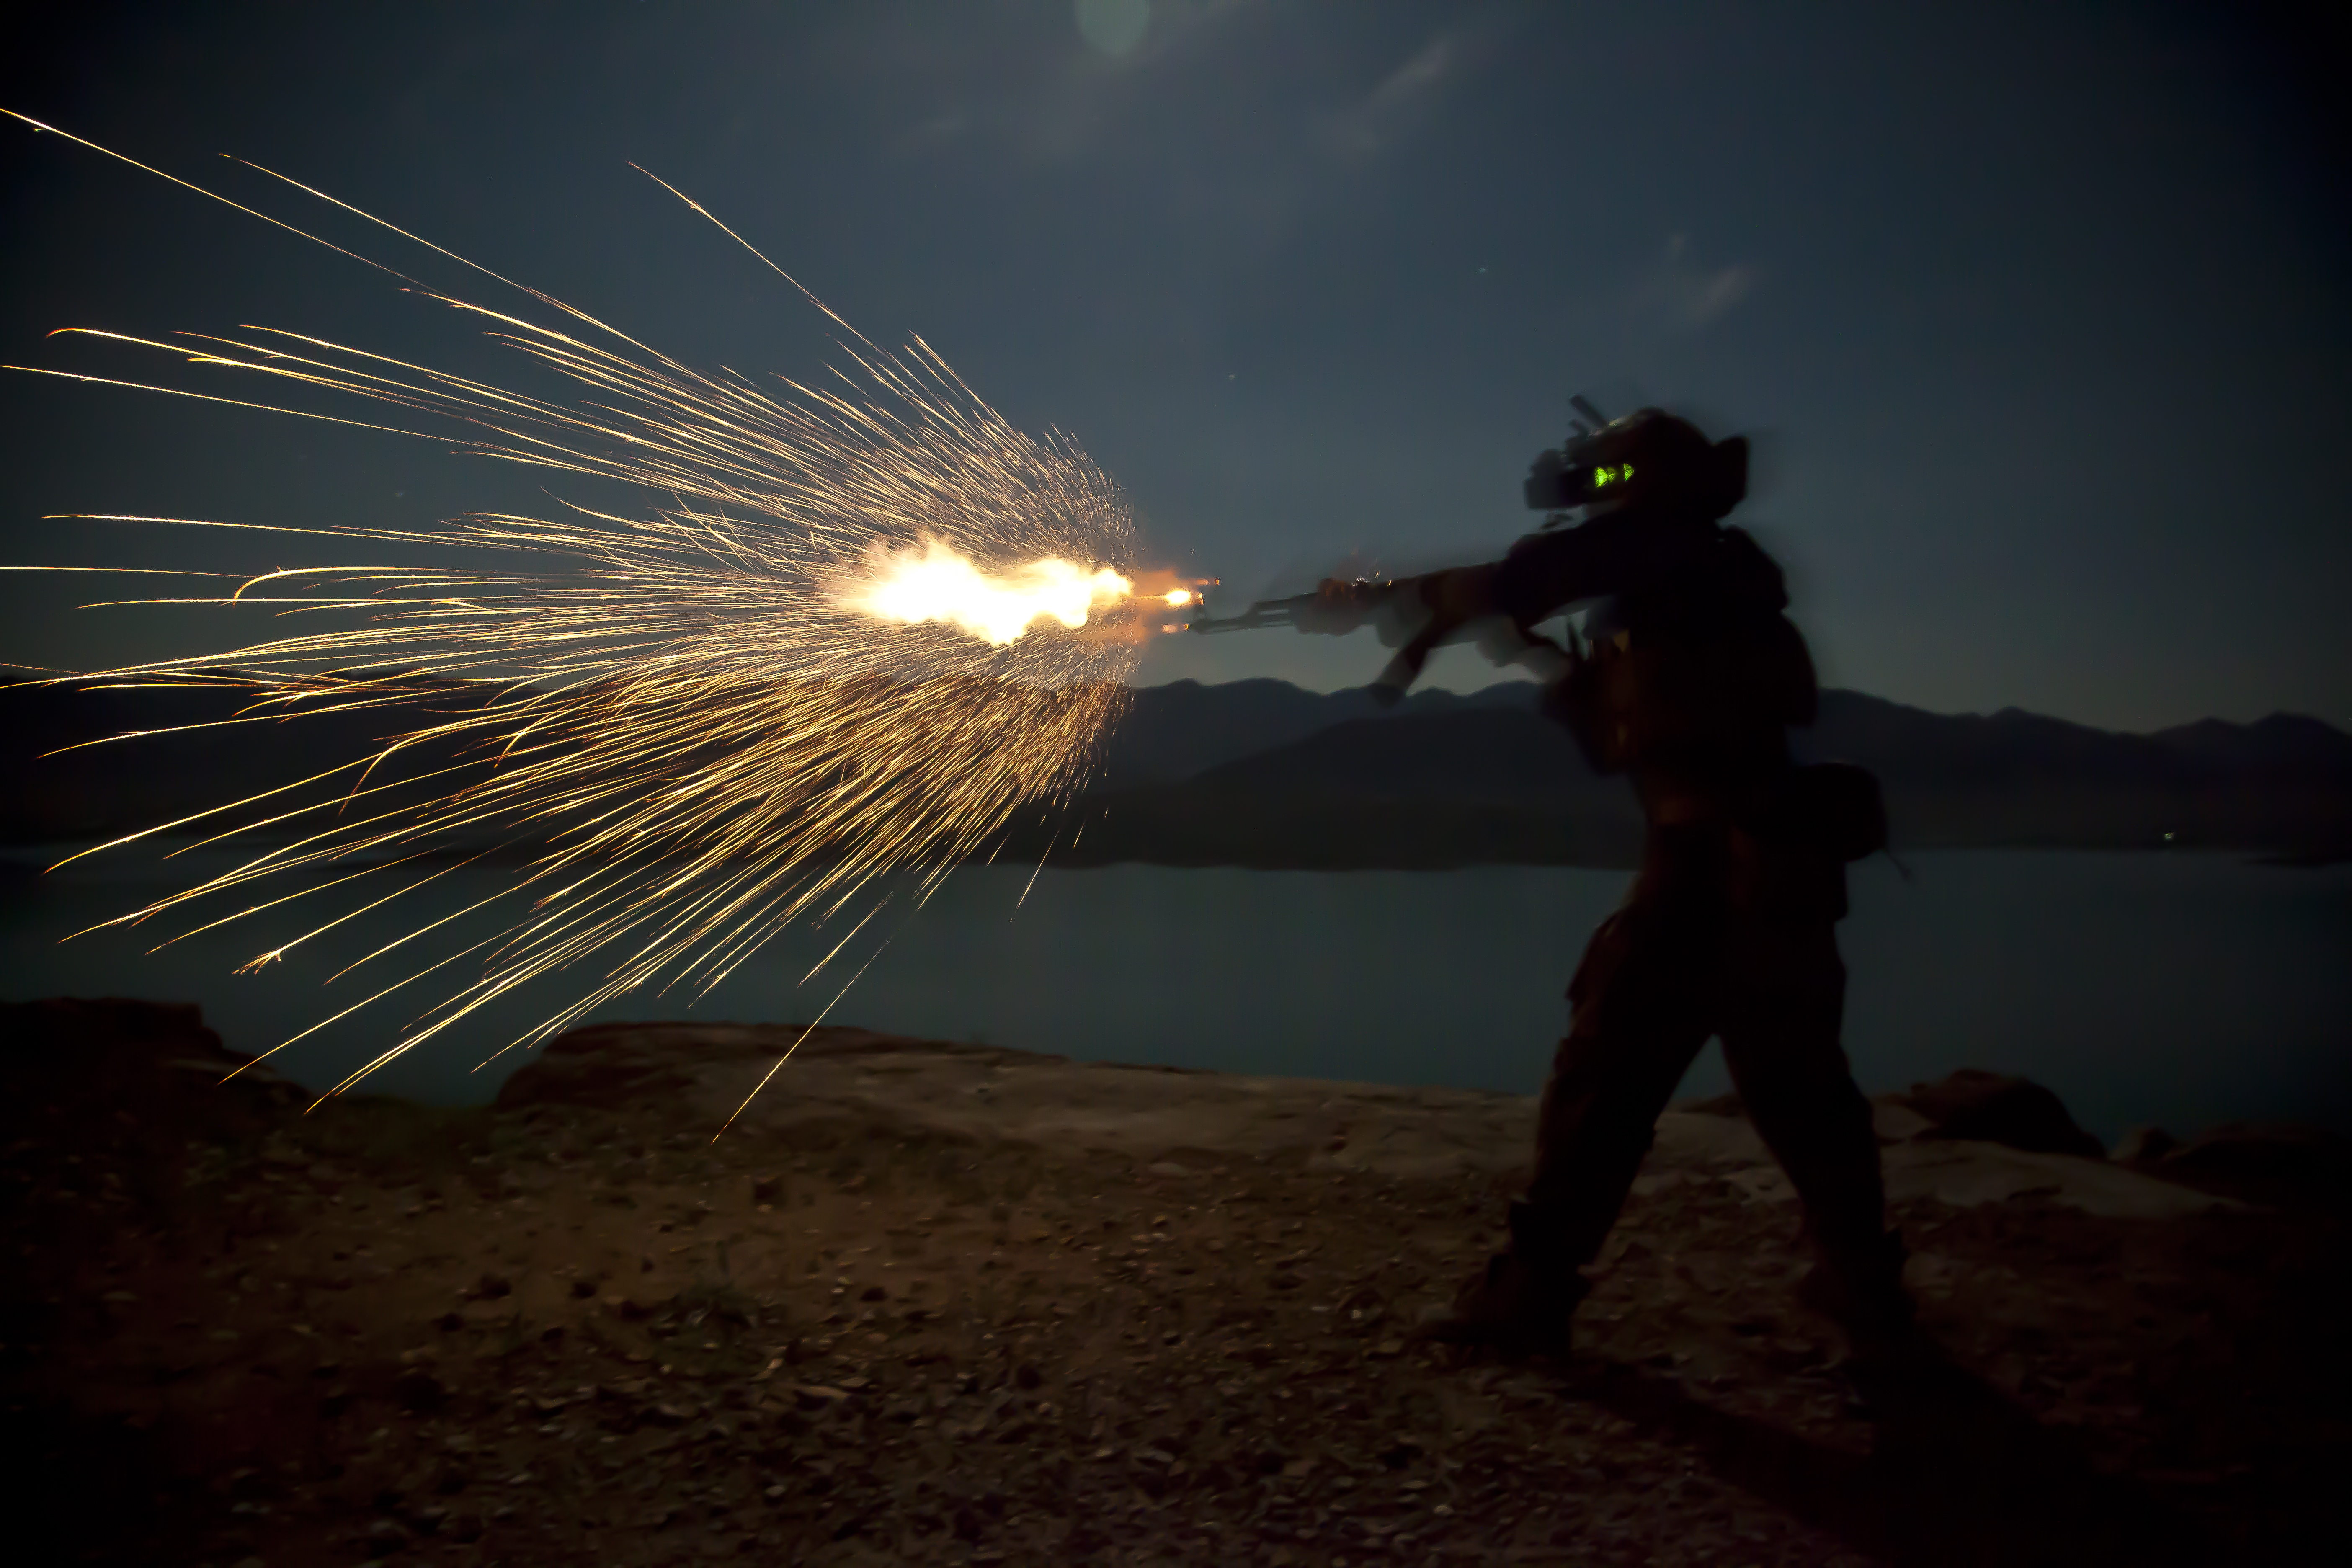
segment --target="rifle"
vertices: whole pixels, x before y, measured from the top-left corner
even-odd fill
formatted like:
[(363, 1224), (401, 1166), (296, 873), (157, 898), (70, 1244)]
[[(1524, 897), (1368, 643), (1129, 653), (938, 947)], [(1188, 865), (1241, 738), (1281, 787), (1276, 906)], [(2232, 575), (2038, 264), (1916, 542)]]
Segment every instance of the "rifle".
[(1204, 603), (1197, 607), (1188, 630), (1203, 635), (1286, 626), (1308, 634), (1346, 635), (1371, 621), (1386, 647), (1399, 646), (1400, 612), (1416, 597), (1423, 577), (1335, 579), (1326, 577), (1315, 591), (1289, 597), (1254, 602), (1244, 613), (1223, 617), (1211, 616)]
[(1474, 641), (1495, 665), (1528, 664), (1546, 679), (1566, 671), (1579, 651), (1518, 626), (1492, 608), (1492, 581), (1497, 563), (1491, 563), (1396, 578), (1325, 579), (1313, 593), (1254, 603), (1242, 614), (1220, 618), (1198, 605), (1188, 629), (1203, 635), (1286, 626), (1312, 635), (1348, 635), (1370, 624), (1384, 647), (1399, 650), (1370, 688), (1377, 701), (1393, 702), (1412, 684), (1430, 653), (1439, 647)]
[[(1219, 619), (1196, 604), (1192, 631), (1205, 634), (1287, 626), (1303, 632), (1341, 636), (1372, 623), (1384, 645), (1398, 650), (1371, 688), (1377, 700), (1394, 701), (1412, 685), (1433, 650), (1450, 644), (1474, 641), (1496, 665), (1525, 664), (1549, 683), (1578, 669), (1584, 654), (1571, 628), (1565, 647), (1506, 614), (1496, 587), (1507, 563), (1496, 562), (1401, 578), (1325, 579), (1312, 594), (1257, 602), (1242, 614)], [(1712, 442), (1687, 422), (1650, 408), (1611, 421), (1581, 395), (1572, 398), (1571, 433), (1559, 447), (1538, 454), (1523, 487), (1527, 507), (1549, 513), (1538, 535), (1569, 522), (1572, 511), (1644, 507), (1687, 518), (1721, 520), (1746, 494), (1748, 448), (1744, 437)]]

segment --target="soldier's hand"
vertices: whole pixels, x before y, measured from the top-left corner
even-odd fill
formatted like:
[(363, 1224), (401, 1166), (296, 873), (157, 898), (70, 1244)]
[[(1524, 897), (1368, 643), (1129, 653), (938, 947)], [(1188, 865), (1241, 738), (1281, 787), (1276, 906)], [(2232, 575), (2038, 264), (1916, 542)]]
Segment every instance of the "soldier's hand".
[(1477, 626), (1497, 615), (1496, 569), (1491, 564), (1438, 572), (1398, 584), (1411, 587), (1418, 627), (1376, 679), (1371, 694), (1384, 705), (1399, 700), (1418, 679), (1430, 655), (1440, 646), (1461, 639)]
[(1293, 622), (1301, 632), (1323, 635), (1347, 635), (1363, 626), (1379, 604), (1377, 590), (1385, 590), (1386, 585), (1324, 578), (1309, 602), (1300, 605)]

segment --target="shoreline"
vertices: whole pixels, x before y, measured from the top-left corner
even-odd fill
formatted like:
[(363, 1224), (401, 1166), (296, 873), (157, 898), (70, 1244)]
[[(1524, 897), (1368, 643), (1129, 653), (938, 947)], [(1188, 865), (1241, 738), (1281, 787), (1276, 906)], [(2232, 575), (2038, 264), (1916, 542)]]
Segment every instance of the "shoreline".
[(1794, 1303), (1804, 1260), (1791, 1204), (1743, 1121), (1717, 1104), (1672, 1110), (1609, 1248), (1569, 1364), (1465, 1363), (1410, 1343), (1409, 1328), (1497, 1240), (1528, 1113), (1520, 1098), (1112, 1067), (831, 1030), (721, 1139), (710, 1133), (779, 1048), (762, 1031), (623, 1025), (556, 1042), (494, 1108), (450, 1112), (363, 1098), (320, 1108), (262, 1070), (215, 1082), (238, 1059), (186, 1007), (50, 1002), (4, 1010), (20, 1274), (11, 1280), (0, 1392), (43, 1438), (20, 1475), (40, 1506), (25, 1538), (57, 1534), (89, 1562), (201, 1561), (668, 1563), (718, 1551), (824, 1565), (1173, 1559), (1302, 1567), (1460, 1561), (1857, 1563), (1945, 1553), (2015, 1562), (2280, 1561), (2312, 1542), (2336, 1461), (2340, 1214), (2229, 1198), (2111, 1162), (1931, 1135), (1925, 1114), (1882, 1103), (1880, 1130), (1925, 1323), (1954, 1360), (1950, 1406), (1902, 1431), (1865, 1421), (1840, 1393), (1835, 1336)]

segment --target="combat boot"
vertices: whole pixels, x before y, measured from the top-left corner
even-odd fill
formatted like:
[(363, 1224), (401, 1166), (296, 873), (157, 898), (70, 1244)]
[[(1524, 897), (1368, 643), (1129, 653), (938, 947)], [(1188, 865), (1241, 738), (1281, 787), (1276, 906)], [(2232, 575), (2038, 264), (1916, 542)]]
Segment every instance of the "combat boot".
[(1573, 1312), (1590, 1289), (1590, 1282), (1545, 1242), (1542, 1225), (1527, 1205), (1512, 1205), (1513, 1244), (1510, 1250), (1495, 1255), (1461, 1286), (1448, 1311), (1423, 1324), (1415, 1336), (1428, 1342), (1488, 1348), (1512, 1357), (1540, 1353), (1565, 1358), (1571, 1346)]
[(1934, 1383), (1944, 1363), (1939, 1349), (1916, 1328), (1915, 1304), (1900, 1280), (1906, 1253), (1898, 1237), (1889, 1233), (1870, 1247), (1855, 1252), (1826, 1253), (1799, 1285), (1800, 1302), (1838, 1324), (1845, 1331), (1849, 1352), (1839, 1369), (1856, 1403), (1871, 1414), (1883, 1414), (1912, 1399)]
[(1822, 1247), (1820, 1259), (1799, 1285), (1799, 1300), (1808, 1308), (1837, 1323), (1857, 1345), (1906, 1339), (1914, 1328), (1914, 1305), (1901, 1280), (1907, 1254), (1897, 1234), (1887, 1232), (1864, 1246)]

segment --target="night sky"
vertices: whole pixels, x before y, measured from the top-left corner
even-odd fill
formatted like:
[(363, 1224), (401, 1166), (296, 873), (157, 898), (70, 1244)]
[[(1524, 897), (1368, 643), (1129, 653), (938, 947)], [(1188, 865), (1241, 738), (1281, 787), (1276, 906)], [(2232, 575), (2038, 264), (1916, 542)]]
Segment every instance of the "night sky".
[[(1657, 401), (1759, 439), (1759, 486), (1742, 517), (1785, 562), (1826, 680), (1945, 711), (2021, 707), (2121, 729), (2298, 710), (2352, 726), (2347, 432), (2352, 432), (2352, 238), (2340, 119), (2320, 92), (2345, 58), (2297, 10), (2026, 5), (1761, 7), (1202, 0), (727, 5), (79, 6), (0, 36), (0, 102), (404, 266), (431, 258), (218, 157), (229, 152), (303, 180), (600, 316), (688, 363), (812, 377), (835, 352), (813, 308), (629, 163), (685, 189), (879, 342), (919, 332), (1019, 426), (1068, 430), (1127, 489), (1159, 563), (1220, 576), (1237, 594), (1299, 590), (1349, 554), (1414, 567), (1481, 557), (1528, 527), (1518, 480), (1584, 389), (1611, 411)], [(142, 353), (41, 334), (77, 324), (156, 335), (264, 322), (515, 380), (516, 357), (373, 270), (60, 140), (0, 123), (0, 361), (240, 392)], [(295, 544), (233, 545), (40, 518), (82, 510), (414, 526), (472, 507), (549, 507), (533, 477), (422, 443), (73, 383), (6, 375), (0, 561), (289, 565)], [(0, 660), (81, 668), (263, 633), (210, 616), (62, 607), (106, 593), (16, 574), (0, 583)], [(1276, 675), (1326, 689), (1370, 679), (1381, 649), (1282, 633), (1159, 644), (1140, 679)], [(1460, 652), (1435, 669), (1457, 687), (1495, 678)]]

